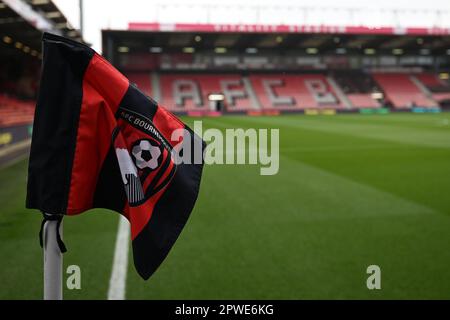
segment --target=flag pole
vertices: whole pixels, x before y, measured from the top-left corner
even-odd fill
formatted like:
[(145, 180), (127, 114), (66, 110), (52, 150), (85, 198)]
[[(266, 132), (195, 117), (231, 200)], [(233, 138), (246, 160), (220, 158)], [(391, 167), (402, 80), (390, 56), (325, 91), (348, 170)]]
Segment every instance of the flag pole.
[(59, 231), (62, 236), (63, 229), (62, 222), (59, 223), (55, 220), (46, 220), (43, 229), (44, 234), (43, 243), (44, 267), (44, 300), (62, 300), (63, 296), (62, 291), (62, 270), (63, 264), (62, 253), (58, 244), (57, 239), (58, 232), (57, 227), (61, 226)]

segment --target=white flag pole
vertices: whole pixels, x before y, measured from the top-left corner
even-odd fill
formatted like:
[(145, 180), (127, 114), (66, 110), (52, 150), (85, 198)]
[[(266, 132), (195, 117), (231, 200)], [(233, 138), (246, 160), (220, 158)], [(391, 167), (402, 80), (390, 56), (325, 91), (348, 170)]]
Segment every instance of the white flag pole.
[(57, 241), (58, 225), (60, 226), (60, 233), (62, 237), (63, 228), (62, 221), (59, 225), (57, 220), (47, 220), (43, 228), (43, 243), (44, 265), (44, 300), (62, 300), (63, 296), (62, 291), (62, 276), (63, 260), (61, 251)]

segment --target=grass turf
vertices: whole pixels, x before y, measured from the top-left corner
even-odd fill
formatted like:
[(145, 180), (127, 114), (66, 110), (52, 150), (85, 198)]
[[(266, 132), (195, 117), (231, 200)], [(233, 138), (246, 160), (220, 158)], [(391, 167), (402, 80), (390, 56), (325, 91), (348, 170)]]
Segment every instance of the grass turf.
[[(311, 299), (450, 298), (450, 251), (448, 247), (450, 240), (450, 138), (449, 113), (433, 115), (394, 114), (378, 115), (244, 117), (236, 116), (204, 119), (204, 127), (229, 128), (280, 128), (280, 172), (274, 176), (259, 176), (259, 166), (242, 166), (218, 165), (205, 167), (200, 196), (188, 224), (165, 262), (148, 282), (142, 281), (135, 272), (130, 254), (126, 297), (132, 299), (225, 299), (258, 298)], [(0, 171), (0, 299), (40, 299), (42, 288), (42, 259), (37, 237), (41, 216), (24, 209), (26, 161)], [(82, 290), (65, 290), (65, 299), (102, 299), (106, 297), (117, 228), (118, 216), (104, 210), (96, 210), (79, 216), (65, 219), (64, 235), (69, 251), (64, 257), (65, 266), (76, 264), (82, 268)], [(371, 291), (366, 288), (366, 267), (372, 264), (380, 265), (382, 273), (382, 289)], [(189, 124), (197, 119), (184, 118)]]

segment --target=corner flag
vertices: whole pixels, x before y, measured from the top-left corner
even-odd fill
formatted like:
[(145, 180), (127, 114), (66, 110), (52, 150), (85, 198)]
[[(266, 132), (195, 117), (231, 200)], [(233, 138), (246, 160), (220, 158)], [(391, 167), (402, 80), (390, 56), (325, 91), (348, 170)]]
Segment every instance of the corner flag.
[[(182, 230), (192, 210), (198, 194), (203, 164), (202, 153), (205, 144), (195, 133), (173, 115), (144, 94), (103, 58), (87, 46), (65, 38), (45, 33), (43, 37), (43, 69), (35, 116), (29, 165), (26, 206), (53, 215), (76, 215), (92, 208), (105, 208), (117, 211), (130, 221), (134, 260), (137, 271), (144, 279), (148, 279), (163, 261)], [(191, 161), (177, 161), (177, 150), (199, 150), (200, 156), (192, 154)], [(179, 129), (185, 133), (174, 140), (173, 133)]]

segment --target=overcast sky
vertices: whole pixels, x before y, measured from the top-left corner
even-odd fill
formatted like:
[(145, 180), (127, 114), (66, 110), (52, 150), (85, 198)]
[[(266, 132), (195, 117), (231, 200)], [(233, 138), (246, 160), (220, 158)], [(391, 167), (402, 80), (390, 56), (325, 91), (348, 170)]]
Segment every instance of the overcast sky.
[[(450, 27), (450, 0), (315, 0), (275, 0), (223, 0), (219, 1), (213, 0), (114, 0), (84, 0), (84, 39), (93, 45), (94, 49), (101, 51), (101, 29), (127, 29), (129, 22), (153, 22), (172, 23), (179, 22), (202, 23), (231, 23), (302, 24), (303, 16), (298, 17), (301, 11), (295, 11), (296, 7), (318, 8), (310, 16), (312, 22), (335, 25), (348, 23), (348, 16), (339, 12), (339, 8), (359, 8), (367, 10), (366, 14), (353, 18), (356, 24), (389, 25), (395, 24), (425, 27), (434, 24)], [(53, 0), (63, 12), (74, 27), (79, 28), (79, 0)], [(380, 12), (382, 8), (389, 10), (406, 8), (412, 13), (404, 16), (403, 21), (395, 21), (389, 18), (386, 12)], [(445, 11), (444, 15), (436, 21), (436, 14), (431, 11), (438, 9)], [(262, 13), (255, 10), (255, 6), (266, 7)], [(205, 9), (206, 5), (210, 9)], [(424, 10), (428, 10), (427, 14)]]

